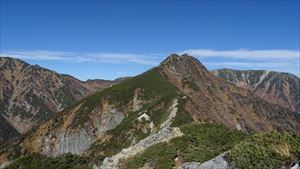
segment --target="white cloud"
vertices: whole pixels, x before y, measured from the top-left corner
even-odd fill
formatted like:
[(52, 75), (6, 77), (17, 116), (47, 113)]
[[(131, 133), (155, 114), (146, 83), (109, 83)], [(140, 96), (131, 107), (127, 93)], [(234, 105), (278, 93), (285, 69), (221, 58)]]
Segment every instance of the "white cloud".
[(285, 72), (289, 72), (300, 76), (300, 50), (286, 50), (282, 49), (278, 50), (250, 50), (246, 49), (228, 50), (221, 50), (199, 49), (192, 49), (190, 50), (183, 51), (179, 54), (186, 53), (190, 55), (194, 56), (203, 61), (206, 66), (213, 69), (220, 68), (246, 69), (255, 69), (280, 71)]
[[(201, 61), (209, 68), (224, 68), (247, 69), (261, 69), (290, 72), (300, 76), (300, 66), (299, 59), (300, 55), (299, 50), (286, 50), (282, 49), (270, 50), (250, 50), (246, 49), (228, 50), (193, 49), (179, 52), (179, 54), (186, 53), (197, 58)], [(21, 59), (42, 60), (52, 60), (68, 62), (94, 62), (105, 63), (120, 64), (133, 63), (137, 64), (154, 66), (159, 64), (168, 54), (156, 53), (143, 54), (121, 53), (108, 53), (86, 52), (73, 52), (57, 51), (37, 50), (32, 51), (6, 51), (0, 54), (2, 56), (8, 56)], [(225, 62), (221, 62), (221, 60), (225, 60)]]
[(206, 57), (222, 57), (240, 59), (298, 59), (300, 54), (299, 55), (299, 51), (295, 50), (249, 50), (245, 49), (231, 50), (219, 50), (199, 49), (190, 49), (192, 50), (188, 50), (180, 52), (181, 53), (186, 53), (193, 56), (201, 58)]
[(120, 53), (93, 53), (89, 52), (89, 53), (85, 52), (81, 53), (70, 52), (56, 51), (37, 50), (33, 51), (6, 51), (2, 53), (1, 52), (1, 56), (7, 56), (21, 59), (42, 60), (55, 60), (59, 61), (78, 62), (94, 62), (111, 63), (115, 64), (132, 63), (147, 65), (156, 65), (158, 64), (160, 60), (157, 56), (147, 55), (134, 54)]
[(242, 70), (270, 70), (284, 72), (289, 72), (299, 76), (300, 74), (299, 69), (300, 71), (300, 65), (296, 62), (293, 63), (289, 62), (273, 62), (267, 63), (261, 62), (263, 63), (249, 62), (204, 62), (204, 64), (208, 67), (215, 69), (216, 68), (228, 68)]

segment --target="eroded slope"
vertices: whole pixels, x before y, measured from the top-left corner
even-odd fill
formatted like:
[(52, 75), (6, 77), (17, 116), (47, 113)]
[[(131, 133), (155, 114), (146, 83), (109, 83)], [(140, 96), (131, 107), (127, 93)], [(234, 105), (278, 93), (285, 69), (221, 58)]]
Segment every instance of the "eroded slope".
[(217, 76), (225, 80), (233, 83), (236, 85), (250, 90), (258, 96), (271, 103), (277, 104), (283, 107), (290, 109), (291, 111), (295, 111), (300, 112), (300, 79), (296, 76), (292, 74), (288, 73), (284, 73), (271, 71), (259, 70), (247, 70), (243, 71), (241, 70), (223, 69), (218, 70), (213, 70), (212, 73)]

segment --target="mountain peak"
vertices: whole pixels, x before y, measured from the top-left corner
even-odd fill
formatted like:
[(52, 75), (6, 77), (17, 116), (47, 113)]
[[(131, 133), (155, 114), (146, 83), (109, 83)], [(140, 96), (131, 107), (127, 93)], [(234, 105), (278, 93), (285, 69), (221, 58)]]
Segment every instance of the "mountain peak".
[(189, 55), (185, 53), (185, 54), (180, 55), (178, 54), (172, 54), (167, 57), (161, 64), (161, 65), (168, 64), (178, 61), (189, 61), (187, 60), (191, 61), (195, 61), (195, 60), (199, 62), (197, 59), (192, 56)]
[(171, 73), (174, 74), (182, 76), (191, 76), (195, 75), (197, 76), (201, 75), (205, 75), (209, 73), (207, 69), (203, 66), (199, 60), (194, 57), (187, 54), (177, 55), (179, 54), (172, 54), (166, 58), (159, 66), (162, 70), (163, 69), (165, 73), (166, 71)]

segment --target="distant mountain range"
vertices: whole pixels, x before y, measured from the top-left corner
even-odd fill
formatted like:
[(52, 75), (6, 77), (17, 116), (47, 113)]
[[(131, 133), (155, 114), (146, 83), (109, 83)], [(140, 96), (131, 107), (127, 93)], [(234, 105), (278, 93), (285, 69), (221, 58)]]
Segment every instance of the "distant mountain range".
[(5, 57), (1, 57), (0, 62), (0, 120), (2, 124), (7, 124), (7, 131), (15, 131), (8, 134), (0, 128), (0, 143), (18, 134), (23, 134), (39, 123), (51, 117), (56, 113), (59, 112), (83, 98), (95, 92), (95, 91), (104, 89), (118, 83), (123, 80), (118, 79), (114, 81), (104, 80), (88, 80), (84, 82), (77, 79), (69, 75), (60, 74), (50, 70), (34, 65), (30, 65), (27, 63), (18, 59)]
[(240, 87), (251, 90), (254, 94), (273, 104), (277, 104), (283, 107), (290, 109), (291, 111), (295, 111), (300, 112), (300, 79), (296, 76), (292, 74), (288, 73), (284, 73), (271, 71), (261, 70), (248, 70), (244, 71), (240, 70), (224, 69), (214, 70), (213, 69), (212, 73), (217, 76), (229, 82), (231, 82)]
[(10, 126), (2, 131), (2, 137), (7, 138), (11, 137), (5, 131), (22, 135), (0, 146), (0, 164), (16, 159), (8, 168), (30, 167), (37, 166), (42, 168), (51, 164), (54, 168), (71, 165), (65, 168), (99, 168), (103, 169), (136, 168), (190, 168), (194, 169), (213, 168), (271, 168), (286, 167), (295, 160), (300, 151), (300, 116), (295, 110), (299, 110), (299, 80), (296, 76), (290, 74), (262, 71), (246, 71), (224, 70), (208, 71), (197, 59), (190, 56), (173, 54), (168, 57), (159, 65), (139, 75), (125, 80), (107, 81), (99, 80), (82, 82), (68, 75), (63, 75), (35, 66), (29, 65), (19, 60), (8, 58), (1, 58), (1, 114)]

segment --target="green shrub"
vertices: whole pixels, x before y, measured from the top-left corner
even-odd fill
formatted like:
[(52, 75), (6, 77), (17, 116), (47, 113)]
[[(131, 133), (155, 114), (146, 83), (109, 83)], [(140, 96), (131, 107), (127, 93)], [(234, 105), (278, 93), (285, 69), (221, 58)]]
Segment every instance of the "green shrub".
[(187, 98), (183, 99), (181, 95), (180, 97), (182, 98), (178, 100), (177, 111), (176, 115), (173, 121), (171, 126), (174, 127), (178, 127), (183, 125), (188, 124), (193, 121), (192, 117), (191, 116), (184, 108), (185, 104), (187, 100)]
[(244, 134), (238, 131), (230, 129), (226, 127), (220, 125), (198, 124), (190, 124), (181, 127), (181, 131), (185, 134), (181, 137), (174, 138), (167, 143), (165, 142), (154, 145), (150, 147), (143, 152), (139, 154), (134, 157), (129, 159), (124, 163), (124, 167), (130, 169), (135, 169), (141, 167), (146, 163), (154, 164), (156, 168), (161, 169), (172, 169), (174, 165), (174, 160), (178, 154), (183, 157), (184, 161), (191, 161), (204, 162), (232, 148), (236, 144), (245, 138)]
[(61, 156), (57, 157), (48, 157), (43, 155), (37, 154), (30, 154), (32, 155), (23, 156), (19, 158), (7, 167), (5, 168), (8, 169), (20, 169), (18, 168), (27, 169), (92, 169), (92, 165), (90, 164), (89, 163), (89, 159), (90, 158), (81, 156), (69, 154), (65, 154)]
[(159, 75), (155, 68), (154, 68), (138, 76), (134, 77), (119, 84), (113, 86), (104, 90), (98, 92), (82, 100), (83, 104), (77, 114), (72, 125), (76, 127), (78, 124), (82, 125), (87, 121), (89, 117), (89, 113), (97, 106), (103, 97), (107, 98), (112, 104), (119, 108), (123, 106), (127, 106), (128, 102), (132, 100), (134, 93), (135, 89), (141, 89), (142, 100), (147, 101), (151, 101), (156, 100), (162, 98), (162, 96), (168, 98), (167, 96), (176, 94), (176, 88), (167, 80)]
[(251, 169), (258, 169), (256, 168), (265, 169), (271, 169), (279, 167), (292, 160), (294, 154), (300, 154), (300, 139), (299, 135), (292, 134), (285, 132), (280, 133), (278, 132), (271, 132), (273, 133), (256, 134), (240, 143), (233, 148), (229, 154), (229, 158), (240, 168)]
[(176, 153), (175, 145), (164, 142), (163, 143), (159, 143), (152, 146), (145, 150), (143, 153), (139, 154), (125, 162), (125, 168), (132, 169), (136, 169), (141, 167), (146, 163), (153, 163), (155, 164), (155, 168), (162, 169), (167, 169), (172, 168), (175, 159), (177, 154)]

